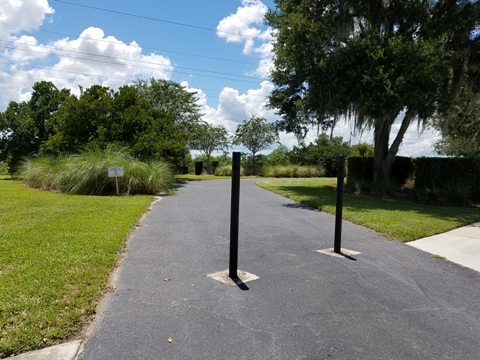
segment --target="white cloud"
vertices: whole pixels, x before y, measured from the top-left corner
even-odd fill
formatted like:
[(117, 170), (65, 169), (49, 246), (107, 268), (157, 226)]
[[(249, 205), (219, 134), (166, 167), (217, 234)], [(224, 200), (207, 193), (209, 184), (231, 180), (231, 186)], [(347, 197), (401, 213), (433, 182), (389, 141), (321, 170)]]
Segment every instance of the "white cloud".
[(47, 45), (39, 43), (34, 37), (23, 35), (14, 42), (15, 49), (4, 52), (2, 56), (8, 66), (4, 65), (3, 74), (0, 67), (0, 74), (6, 80), (2, 85), (6, 83), (8, 87), (0, 95), (0, 111), (4, 110), (9, 100), (18, 101), (27, 97), (28, 93), (35, 82), (43, 80), (52, 81), (59, 88), (68, 88), (78, 95), (78, 85), (89, 87), (93, 84), (100, 84), (115, 88), (139, 78), (147, 78), (151, 77), (169, 79), (173, 70), (173, 66), (168, 58), (155, 54), (142, 54), (142, 48), (135, 42), (127, 44), (111, 36), (106, 36), (101, 28), (91, 27), (86, 29), (75, 39), (65, 38), (52, 42)]
[(269, 8), (259, 0), (242, 0), (242, 7), (238, 7), (237, 12), (226, 17), (220, 21), (217, 27), (217, 35), (229, 42), (244, 43), (243, 53), (246, 55), (253, 54), (258, 54), (261, 58), (260, 63), (255, 74), (262, 77), (268, 77), (273, 64), (272, 43), (273, 38), (272, 33), (272, 28), (263, 26), (265, 15)]
[(9, 36), (25, 31), (21, 28), (33, 28), (35, 29), (41, 26), (47, 15), (51, 15), (55, 12), (49, 5), (47, 0), (2, 0), (0, 3), (0, 27), (0, 38), (4, 39), (11, 37)]

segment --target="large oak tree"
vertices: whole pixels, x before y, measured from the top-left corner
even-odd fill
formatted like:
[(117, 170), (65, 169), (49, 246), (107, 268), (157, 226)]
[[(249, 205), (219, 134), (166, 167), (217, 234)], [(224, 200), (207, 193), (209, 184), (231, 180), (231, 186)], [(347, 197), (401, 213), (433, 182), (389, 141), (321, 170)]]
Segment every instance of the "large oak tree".
[[(406, 132), (412, 123), (425, 124), (436, 114), (448, 111), (454, 99), (477, 78), (478, 43), (479, 5), (477, 1), (429, 0), (341, 0), (275, 0), (276, 8), (266, 15), (267, 23), (276, 29), (276, 40), (274, 44), (275, 64), (272, 79), (276, 87), (270, 98), (270, 105), (277, 109), (282, 118), (278, 127), (302, 137), (312, 123), (321, 123), (342, 117), (352, 120), (358, 128), (368, 127), (374, 130), (374, 178), (376, 182), (389, 178), (394, 159)], [(394, 121), (400, 121), (399, 129), (392, 142), (390, 135)]]

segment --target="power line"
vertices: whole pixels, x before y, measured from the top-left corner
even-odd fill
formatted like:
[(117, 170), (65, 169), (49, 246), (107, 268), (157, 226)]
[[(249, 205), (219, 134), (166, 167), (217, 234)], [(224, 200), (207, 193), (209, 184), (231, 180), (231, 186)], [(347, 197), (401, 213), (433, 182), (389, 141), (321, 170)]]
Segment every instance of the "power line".
[[(101, 78), (105, 78), (105, 81), (110, 79), (119, 80), (123, 82), (132, 81), (132, 78), (118, 77), (113, 76), (98, 74), (84, 73), (68, 70), (64, 70), (49, 68), (44, 68), (36, 66), (28, 65), (24, 67), (33, 70), (45, 70), (45, 72), (57, 72), (69, 74), (75, 74), (93, 77)], [(17, 70), (16, 73), (24, 73), (33, 76), (45, 78), (43, 77), (47, 76), (54, 79), (63, 80), (68, 82), (73, 78), (69, 77), (62, 77), (54, 76), (50, 74), (41, 74), (29, 72), (25, 70)], [(206, 97), (209, 97), (205, 91), (213, 91), (221, 94), (224, 90), (204, 88), (200, 88), (200, 89)], [(85, 82), (93, 84), (97, 84), (99, 82), (87, 79), (74, 79), (81, 82)], [(256, 95), (250, 94), (249, 96), (258, 98), (267, 99), (269, 96), (260, 95)], [(0, 64), (7, 65), (17, 65), (14, 63), (4, 62), (0, 62)], [(192, 90), (195, 88), (191, 88)]]
[[(128, 61), (150, 65), (161, 66), (167, 67), (172, 65), (159, 64), (155, 62), (146, 61), (115, 57), (107, 55), (98, 54), (66, 49), (59, 48), (45, 45), (36, 45), (14, 41), (0, 39), (0, 42), (5, 42), (7, 43), (25, 45), (31, 47), (35, 47), (45, 49), (50, 49), (61, 52), (65, 52), (92, 56), (109, 59), (116, 60), (121, 60)], [(194, 71), (198, 71), (207, 73), (245, 78), (248, 78), (262, 80), (268, 80), (267, 78), (263, 78), (254, 76), (242, 75), (235, 74), (201, 69), (178, 66), (174, 66), (175, 68)], [(34, 51), (29, 49), (28, 49), (15, 49), (20, 51)], [(62, 55), (56, 54), (55, 55), (60, 56), (71, 57), (68, 55)], [(110, 62), (113, 64), (118, 64), (118, 62)], [(79, 59), (89, 60), (90, 59), (80, 58)], [(52, 56), (53, 54), (49, 53), (45, 53)], [(10, 49), (14, 49), (16, 48), (7, 48)], [(128, 66), (134, 66), (133, 64)]]
[[(126, 66), (136, 68), (146, 69), (153, 70), (159, 70), (158, 68), (145, 66), (134, 65), (108, 61), (104, 60), (96, 59), (85, 58), (67, 55), (57, 55), (29, 49), (20, 49), (23, 51), (31, 52), (35, 53), (46, 54), (49, 56), (53, 55), (66, 58), (70, 58), (87, 61), (103, 63), (120, 66)], [(239, 79), (230, 78), (219, 76), (208, 75), (189, 72), (179, 71), (173, 69), (172, 72), (177, 74), (192, 75), (196, 76), (209, 78), (226, 80), (239, 82), (250, 83), (258, 84), (258, 81), (245, 80)], [(16, 50), (18, 49), (10, 47), (4, 46), (0, 46), (0, 48), (11, 50)], [(153, 63), (149, 63), (153, 65), (167, 67), (167, 65)], [(197, 71), (207, 72), (208, 71), (202, 70), (194, 70)], [(127, 60), (130, 61), (136, 61), (134, 60)], [(233, 76), (238, 76), (237, 74)]]
[(54, 0), (57, 2), (75, 6), (85, 8), (107, 12), (132, 17), (153, 21), (171, 24), (174, 25), (187, 27), (197, 29), (216, 32), (234, 35), (246, 38), (255, 39), (260, 37), (256, 36), (242, 35), (242, 34), (225, 31), (221, 31), (216, 29), (194, 25), (178, 22), (172, 21), (156, 18), (140, 15), (108, 9), (87, 5), (75, 3), (67, 1), (61, 0)]
[[(216, 57), (196, 54), (176, 51), (167, 49), (156, 48), (152, 47), (137, 45), (142, 49), (164, 52), (168, 52), (176, 54), (189, 56), (221, 61), (251, 65), (256, 65), (255, 63), (237, 60)], [(3, 22), (0, 22), (0, 24), (25, 30), (33, 32), (37, 31), (40, 32), (52, 34), (59, 35), (81, 39), (88, 39), (94, 41), (103, 42), (113, 44), (117, 44), (116, 42), (105, 39), (93, 39), (90, 37), (54, 31), (24, 27), (16, 25)]]

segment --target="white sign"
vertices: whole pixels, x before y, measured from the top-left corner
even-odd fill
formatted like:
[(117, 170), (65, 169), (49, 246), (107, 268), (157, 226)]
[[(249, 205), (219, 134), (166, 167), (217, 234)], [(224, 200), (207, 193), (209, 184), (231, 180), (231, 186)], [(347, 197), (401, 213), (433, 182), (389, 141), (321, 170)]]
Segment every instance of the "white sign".
[(124, 168), (121, 166), (116, 166), (112, 167), (109, 167), (108, 170), (108, 177), (123, 177), (124, 175)]

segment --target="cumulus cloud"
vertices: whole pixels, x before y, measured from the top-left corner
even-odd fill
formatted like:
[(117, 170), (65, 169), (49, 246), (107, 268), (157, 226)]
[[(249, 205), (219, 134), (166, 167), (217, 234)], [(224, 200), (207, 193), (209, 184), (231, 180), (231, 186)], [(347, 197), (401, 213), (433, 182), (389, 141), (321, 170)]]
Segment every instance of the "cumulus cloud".
[(22, 32), (24, 28), (31, 28), (36, 29), (41, 26), (46, 17), (53, 14), (54, 10), (49, 5), (47, 0), (2, 0), (0, 3), (0, 27), (0, 37), (3, 39), (8, 38), (12, 35)]
[(173, 70), (173, 66), (168, 58), (157, 54), (143, 54), (141, 46), (134, 42), (128, 44), (121, 41), (112, 36), (105, 36), (104, 31), (96, 27), (87, 28), (75, 39), (66, 38), (57, 40), (47, 44), (41, 44), (32, 36), (22, 35), (12, 42), (13, 48), (7, 49), (1, 56), (4, 62), (3, 69), (0, 69), (0, 74), (4, 81), (0, 87), (5, 89), (0, 94), (0, 111), (4, 110), (10, 100), (18, 101), (28, 97), (28, 93), (35, 82), (43, 80), (52, 81), (60, 88), (68, 88), (78, 94), (78, 86), (88, 87), (95, 83), (115, 88), (139, 78), (147, 78), (151, 77), (169, 79)]
[(251, 54), (255, 54), (261, 57), (260, 63), (255, 74), (262, 77), (268, 77), (273, 64), (272, 43), (273, 38), (272, 33), (272, 28), (263, 26), (265, 15), (269, 8), (259, 0), (242, 0), (242, 7), (238, 7), (237, 12), (226, 17), (220, 21), (217, 27), (217, 35), (229, 42), (244, 43), (243, 53), (247, 55)]

